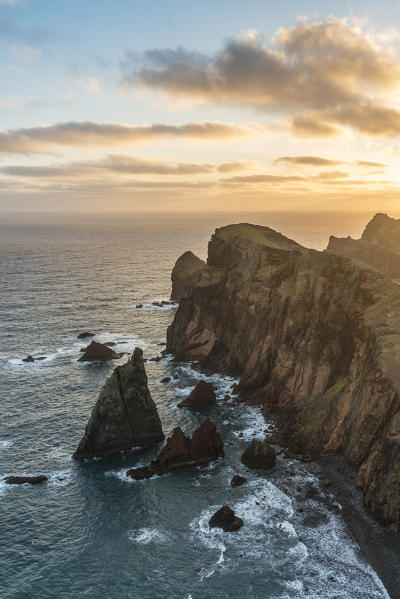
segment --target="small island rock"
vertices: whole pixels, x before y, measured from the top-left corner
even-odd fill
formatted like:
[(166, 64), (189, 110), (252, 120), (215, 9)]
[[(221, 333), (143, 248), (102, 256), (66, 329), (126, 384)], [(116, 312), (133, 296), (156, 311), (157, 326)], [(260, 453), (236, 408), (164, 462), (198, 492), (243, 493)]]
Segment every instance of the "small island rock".
[(87, 361), (107, 361), (120, 358), (122, 354), (116, 352), (105, 345), (97, 342), (93, 340), (85, 349), (83, 356), (80, 357), (78, 361), (80, 362)]
[(95, 333), (87, 332), (82, 332), (76, 337), (79, 339), (83, 339), (96, 336), (95, 335)]
[(265, 441), (253, 440), (245, 450), (241, 458), (243, 464), (250, 468), (267, 470), (273, 468), (276, 463), (276, 455), (275, 450), (271, 447), (269, 443)]
[(4, 478), (5, 484), (14, 484), (16, 485), (28, 483), (31, 484), (38, 484), (47, 481), (48, 477), (44, 475), (39, 475), (35, 476), (8, 476)]
[(225, 532), (232, 532), (237, 530), (243, 526), (243, 520), (235, 515), (234, 511), (228, 506), (222, 506), (211, 518), (209, 521), (209, 527), (212, 528), (216, 527), (220, 528)]
[(192, 391), (188, 397), (184, 400), (178, 404), (178, 407), (196, 407), (208, 405), (216, 403), (216, 394), (214, 388), (212, 384), (204, 381), (200, 381)]

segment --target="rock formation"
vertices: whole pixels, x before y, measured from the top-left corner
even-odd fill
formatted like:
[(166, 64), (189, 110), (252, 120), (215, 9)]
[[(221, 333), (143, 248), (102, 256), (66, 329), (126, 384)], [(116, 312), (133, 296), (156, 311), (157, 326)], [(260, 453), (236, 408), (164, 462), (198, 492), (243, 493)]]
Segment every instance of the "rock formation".
[(171, 300), (180, 301), (180, 299), (190, 293), (191, 288), (199, 282), (202, 273), (206, 268), (205, 263), (200, 259), (194, 255), (191, 251), (186, 251), (177, 261), (171, 274), (172, 284)]
[(359, 260), (379, 270), (392, 278), (400, 278), (400, 219), (395, 219), (391, 218), (385, 214), (377, 214), (370, 222), (365, 229), (360, 240), (355, 240), (350, 237), (342, 238), (330, 237), (327, 251), (332, 253)]
[(142, 446), (157, 443), (164, 439), (161, 425), (156, 406), (150, 395), (147, 383), (147, 377), (143, 361), (143, 352), (140, 348), (136, 348), (132, 356), (126, 364), (116, 367), (106, 382), (93, 409), (82, 439), (72, 457), (76, 459), (91, 458), (97, 456), (106, 456), (138, 446)]
[(95, 333), (87, 332), (83, 332), (79, 334), (78, 334), (77, 338), (79, 339), (83, 339), (96, 336), (95, 335)]
[(106, 345), (99, 343), (93, 340), (84, 350), (84, 354), (79, 358), (78, 362), (91, 361), (107, 361), (120, 358), (124, 354), (117, 353)]
[(261, 469), (268, 470), (272, 468), (276, 465), (276, 455), (274, 450), (267, 441), (253, 440), (245, 450), (241, 458), (241, 462), (248, 467), (254, 469)]
[(234, 475), (231, 480), (230, 485), (232, 487), (240, 486), (247, 482), (247, 479), (239, 475)]
[(37, 361), (41, 361), (47, 359), (47, 356), (31, 357), (33, 356), (29, 355), (27, 357), (22, 359), (23, 362), (26, 362), (31, 363)]
[(5, 484), (16, 485), (28, 483), (33, 485), (41, 483), (47, 481), (48, 477), (44, 475), (39, 475), (35, 476), (8, 476), (4, 478)]
[(167, 336), (167, 350), (180, 360), (197, 360), (213, 370), (240, 374), (239, 393), (263, 406), (265, 413), (274, 412), (279, 425), (280, 441), (299, 454), (310, 456), (338, 453), (358, 471), (357, 484), (363, 490), (365, 503), (381, 522), (400, 526), (400, 286), (384, 274), (363, 264), (332, 253), (309, 250), (266, 227), (238, 224), (217, 229), (209, 244), (207, 265), (198, 282), (187, 286)]
[(211, 528), (216, 527), (220, 528), (225, 532), (233, 532), (237, 530), (243, 526), (243, 520), (240, 518), (235, 516), (235, 514), (233, 510), (227, 506), (223, 506), (209, 519), (209, 527)]
[(193, 408), (205, 406), (213, 404), (216, 402), (216, 394), (214, 388), (212, 384), (204, 381), (200, 381), (192, 391), (187, 398), (178, 404), (178, 407), (193, 407)]
[(131, 469), (127, 471), (126, 475), (132, 478), (137, 479), (149, 478), (156, 474), (160, 475), (175, 469), (202, 464), (215, 460), (224, 455), (222, 438), (216, 430), (216, 425), (209, 420), (205, 420), (194, 432), (191, 439), (184, 434), (180, 427), (175, 428), (171, 437), (167, 439), (167, 442), (156, 459), (150, 465), (143, 468)]

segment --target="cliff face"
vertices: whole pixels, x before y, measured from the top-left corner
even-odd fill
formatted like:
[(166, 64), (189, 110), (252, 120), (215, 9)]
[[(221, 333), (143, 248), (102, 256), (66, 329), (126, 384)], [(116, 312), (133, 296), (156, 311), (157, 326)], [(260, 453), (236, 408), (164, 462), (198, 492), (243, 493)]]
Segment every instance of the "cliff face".
[(239, 223), (218, 229), (209, 243), (207, 266), (202, 272), (197, 283), (183, 296), (167, 337), (167, 349), (182, 360), (200, 360), (204, 366), (240, 374), (240, 389), (251, 399), (262, 403), (266, 411), (274, 410), (279, 421), (282, 441), (299, 453), (314, 456), (338, 452), (358, 470), (358, 484), (363, 490), (366, 504), (383, 523), (400, 523), (400, 287), (384, 275), (341, 256), (306, 249), (269, 228)]
[(385, 214), (377, 214), (368, 224), (363, 233), (361, 239), (355, 240), (350, 237), (344, 238), (330, 237), (327, 251), (336, 254), (362, 261), (370, 265), (393, 278), (400, 278), (400, 220), (391, 218)]
[(72, 457), (76, 459), (90, 458), (109, 455), (138, 446), (148, 445), (162, 441), (164, 437), (160, 420), (156, 406), (149, 392), (143, 358), (143, 352), (140, 348), (136, 348), (132, 356), (126, 364), (116, 367), (103, 386), (85, 429), (85, 433)]

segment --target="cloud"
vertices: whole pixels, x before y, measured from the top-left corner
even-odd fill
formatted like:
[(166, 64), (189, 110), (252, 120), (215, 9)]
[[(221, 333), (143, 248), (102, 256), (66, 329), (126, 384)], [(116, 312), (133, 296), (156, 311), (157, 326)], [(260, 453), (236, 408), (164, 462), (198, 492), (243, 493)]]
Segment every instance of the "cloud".
[(299, 166), (323, 167), (330, 166), (336, 166), (344, 163), (343, 161), (333, 160), (321, 157), (315, 156), (285, 156), (274, 160), (274, 164), (280, 164), (282, 163), (290, 165)]
[(279, 29), (269, 46), (265, 45), (261, 37), (254, 32), (227, 41), (222, 49), (214, 55), (208, 56), (179, 47), (175, 49), (153, 49), (145, 52), (139, 65), (137, 55), (127, 54), (122, 64), (124, 84), (150, 90), (156, 90), (197, 102), (220, 104), (252, 106), (257, 109), (291, 114), (290, 130), (297, 135), (326, 137), (342, 134), (341, 127), (353, 127), (363, 134), (372, 136), (397, 134), (400, 130), (399, 111), (390, 104), (390, 95), (400, 86), (400, 64), (393, 46), (393, 36), (378, 35), (346, 20), (330, 18), (321, 22), (311, 22), (303, 18), (293, 27)]
[(374, 168), (374, 167), (381, 168), (386, 168), (387, 165), (383, 163), (378, 162), (364, 161), (358, 161), (357, 164), (359, 167)]
[(217, 169), (220, 173), (228, 173), (237, 171), (244, 170), (251, 168), (252, 164), (251, 162), (247, 161), (233, 161), (235, 162), (224, 163), (220, 165)]
[(31, 62), (42, 57), (42, 52), (37, 48), (32, 46), (26, 45), (12, 45), (9, 51), (10, 55), (18, 61), (26, 64)]
[(137, 143), (172, 137), (185, 139), (212, 140), (224, 140), (244, 136), (257, 134), (262, 128), (257, 126), (236, 125), (217, 122), (189, 123), (180, 126), (158, 124), (134, 126), (110, 123), (98, 123), (90, 122), (69, 122), (52, 125), (5, 131), (0, 131), (0, 154), (50, 153), (58, 146), (71, 146), (80, 147), (106, 145), (119, 145)]
[[(7, 108), (17, 106), (24, 106), (28, 104), (32, 101), (32, 98), (28, 97), (19, 97), (10, 95), (0, 99), (0, 109), (3, 108)], [(1, 132), (0, 130), (0, 134), (1, 136)]]
[(302, 182), (306, 181), (306, 178), (301, 176), (287, 176), (269, 175), (257, 174), (259, 175), (238, 176), (227, 178), (222, 179), (222, 183), (236, 184), (251, 183), (270, 183), (277, 184), (297, 182)]
[(87, 92), (91, 94), (95, 94), (97, 95), (101, 94), (101, 91), (99, 83), (97, 79), (97, 78), (90, 76), (84, 76), (80, 75), (75, 77), (76, 82), (84, 87)]

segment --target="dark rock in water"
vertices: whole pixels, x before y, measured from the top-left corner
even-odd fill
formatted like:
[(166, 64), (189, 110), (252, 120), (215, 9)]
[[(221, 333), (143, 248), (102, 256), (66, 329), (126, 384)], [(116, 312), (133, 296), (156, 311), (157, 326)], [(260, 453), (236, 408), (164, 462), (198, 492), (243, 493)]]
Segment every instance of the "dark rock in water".
[(31, 484), (38, 484), (47, 481), (48, 477), (44, 475), (39, 475), (35, 476), (8, 476), (4, 478), (5, 484), (12, 484), (16, 485), (28, 483)]
[(85, 350), (84, 355), (80, 357), (78, 361), (82, 362), (85, 361), (107, 361), (120, 358), (122, 355), (121, 353), (117, 353), (105, 345), (97, 342), (93, 340)]
[(158, 356), (150, 358), (149, 357), (149, 361), (152, 361), (157, 362), (161, 360), (162, 358), (162, 356)]
[(243, 526), (243, 520), (235, 515), (234, 511), (228, 506), (222, 506), (211, 518), (209, 521), (209, 527), (212, 528), (216, 527), (220, 528), (225, 532), (232, 532), (237, 530)]
[(135, 479), (139, 479), (148, 478), (155, 474), (160, 475), (175, 469), (202, 464), (215, 460), (224, 455), (222, 437), (217, 433), (215, 424), (209, 420), (205, 420), (194, 432), (191, 439), (186, 436), (180, 427), (175, 428), (171, 437), (167, 439), (167, 442), (156, 459), (150, 465), (143, 468), (131, 469), (127, 471), (126, 475)]
[(142, 446), (157, 443), (164, 439), (161, 425), (156, 406), (149, 392), (143, 360), (143, 352), (140, 348), (136, 348), (131, 358), (126, 364), (116, 367), (106, 382), (93, 409), (83, 437), (76, 451), (72, 457), (76, 459), (91, 458), (97, 456), (106, 456), (138, 446)]
[(207, 272), (207, 265), (201, 259), (194, 255), (191, 251), (188, 251), (179, 257), (174, 267), (171, 275), (172, 285), (171, 300), (179, 301), (191, 292), (190, 291), (199, 281), (203, 272)]
[(247, 482), (247, 479), (243, 477), (238, 475), (234, 475), (232, 478), (230, 483), (231, 487), (241, 486), (242, 485)]
[(139, 304), (141, 303), (137, 304), (136, 305), (136, 309), (139, 309), (143, 307), (143, 304)]
[(34, 361), (39, 361), (47, 359), (47, 356), (38, 356), (40, 357), (36, 357), (35, 356)]
[(83, 339), (96, 336), (95, 335), (95, 333), (87, 332), (82, 332), (76, 337), (79, 339)]
[(213, 404), (216, 402), (216, 394), (213, 385), (204, 381), (200, 381), (192, 391), (188, 397), (184, 400), (178, 404), (178, 407), (195, 407)]
[(171, 381), (171, 377), (167, 376), (160, 380), (161, 383), (167, 383)]
[(117, 345), (117, 343), (115, 342), (109, 341), (111, 342), (105, 342), (104, 345), (108, 347), (113, 347)]
[(24, 362), (34, 362), (34, 358), (30, 355), (29, 355), (25, 358), (21, 360)]
[(253, 440), (243, 453), (241, 460), (243, 464), (250, 468), (267, 470), (273, 468), (276, 463), (276, 454), (274, 449), (270, 446), (268, 442), (264, 442), (257, 440)]

